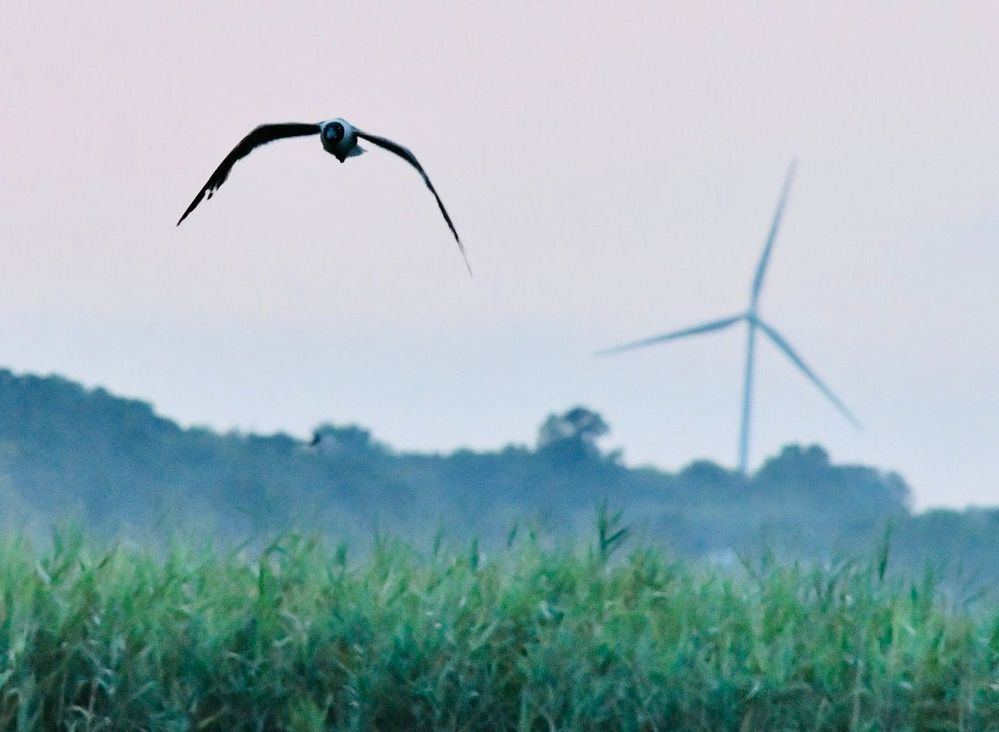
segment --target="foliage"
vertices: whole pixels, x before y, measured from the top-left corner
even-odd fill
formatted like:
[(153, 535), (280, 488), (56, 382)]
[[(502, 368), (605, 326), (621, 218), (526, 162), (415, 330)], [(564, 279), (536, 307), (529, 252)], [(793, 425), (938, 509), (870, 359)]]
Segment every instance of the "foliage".
[(929, 580), (906, 584), (886, 578), (876, 562), (840, 562), (826, 568), (756, 562), (734, 575), (675, 561), (656, 550), (639, 549), (611, 560), (602, 551), (547, 550), (530, 537), (493, 556), (471, 549), (423, 554), (383, 539), (363, 563), (350, 563), (345, 545), (329, 551), (318, 541), (289, 534), (253, 557), (178, 542), (164, 556), (125, 544), (95, 553), (78, 533), (57, 533), (51, 549), (39, 552), (23, 540), (8, 540), (0, 548), (0, 727), (7, 729), (696, 729), (984, 729), (999, 726), (999, 614), (948, 607)]
[(539, 429), (537, 442), (538, 452), (557, 463), (572, 464), (599, 459), (600, 451), (596, 444), (597, 440), (609, 432), (609, 427), (599, 414), (578, 405), (561, 415), (550, 414)]
[(565, 540), (588, 532), (595, 509), (604, 504), (609, 514), (625, 510), (633, 536), (668, 547), (681, 555), (724, 558), (765, 545), (784, 557), (822, 557), (871, 545), (889, 521), (895, 525), (899, 562), (918, 571), (928, 558), (948, 557), (949, 571), (959, 567), (964, 577), (999, 578), (999, 533), (985, 513), (967, 512), (912, 515), (907, 487), (900, 476), (863, 466), (835, 465), (819, 446), (788, 446), (749, 477), (702, 459), (673, 474), (653, 468), (630, 468), (597, 444), (610, 428), (599, 414), (582, 406), (549, 416), (541, 426), (537, 447), (511, 445), (495, 451), (430, 454), (399, 453), (374, 439), (363, 427), (326, 424), (316, 428), (313, 447), (288, 435), (220, 434), (204, 428), (183, 429), (142, 402), (118, 398), (101, 389), (89, 390), (59, 377), (39, 377), (0, 371), (0, 525), (40, 528), (70, 515), (105, 536), (161, 536), (177, 530), (197, 530), (231, 546), (247, 541), (258, 549), (275, 533), (291, 528), (350, 539), (359, 547), (385, 531), (427, 545), (444, 521), (453, 540), (479, 539), (486, 550), (503, 545), (511, 524), (529, 525), (549, 540)]

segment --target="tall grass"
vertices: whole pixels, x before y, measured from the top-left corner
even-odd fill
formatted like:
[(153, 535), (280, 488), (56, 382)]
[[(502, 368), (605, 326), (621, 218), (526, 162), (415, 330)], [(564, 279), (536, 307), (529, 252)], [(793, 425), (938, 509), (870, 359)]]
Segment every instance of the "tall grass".
[(999, 729), (999, 612), (973, 614), (946, 606), (930, 579), (907, 583), (887, 580), (881, 563), (844, 563), (824, 569), (762, 563), (735, 574), (680, 564), (651, 549), (623, 554), (613, 517), (606, 518), (592, 550), (547, 550), (527, 537), (499, 556), (484, 557), (476, 549), (422, 553), (382, 540), (363, 561), (349, 562), (346, 550), (287, 535), (253, 558), (177, 545), (165, 555), (126, 545), (95, 553), (80, 534), (63, 533), (43, 552), (23, 540), (8, 540), (0, 549), (0, 728), (9, 729), (596, 729)]

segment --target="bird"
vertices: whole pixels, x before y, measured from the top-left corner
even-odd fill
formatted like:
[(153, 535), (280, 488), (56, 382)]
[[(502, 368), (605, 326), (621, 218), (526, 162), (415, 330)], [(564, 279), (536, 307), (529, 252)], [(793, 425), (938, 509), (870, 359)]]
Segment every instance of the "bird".
[(427, 187), (433, 195), (444, 218), (455, 239), (470, 275), (472, 272), (464, 246), (444, 205), (425, 170), (412, 152), (407, 148), (389, 139), (363, 131), (341, 117), (316, 123), (302, 123), (294, 122), (262, 124), (256, 127), (234, 147), (218, 166), (178, 220), (177, 227), (205, 198), (210, 199), (227, 179), (236, 163), (257, 148), (280, 139), (319, 135), (323, 149), (343, 163), (349, 158), (363, 154), (366, 150), (358, 145), (358, 139), (364, 140), (397, 155), (414, 167), (421, 175)]

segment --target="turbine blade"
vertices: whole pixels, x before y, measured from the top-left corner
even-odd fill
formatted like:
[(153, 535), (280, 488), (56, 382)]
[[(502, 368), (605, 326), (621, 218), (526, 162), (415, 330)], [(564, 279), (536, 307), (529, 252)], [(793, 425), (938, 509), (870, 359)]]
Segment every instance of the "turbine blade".
[(614, 354), (688, 336), (724, 329), (745, 318), (743, 313), (735, 316), (708, 322), (695, 326), (640, 340), (601, 350), (595, 353), (600, 356)]
[(751, 296), (754, 311), (760, 294), (772, 249), (782, 217), (784, 208), (796, 168), (796, 161), (793, 160), (788, 169), (778, 203), (766, 241), (765, 246), (754, 277)]
[(785, 339), (772, 327), (760, 320), (756, 320), (757, 324), (771, 340), (812, 382), (834, 405), (853, 426), (859, 430), (863, 429), (862, 425), (843, 403), (805, 363), (801, 357), (796, 353)]

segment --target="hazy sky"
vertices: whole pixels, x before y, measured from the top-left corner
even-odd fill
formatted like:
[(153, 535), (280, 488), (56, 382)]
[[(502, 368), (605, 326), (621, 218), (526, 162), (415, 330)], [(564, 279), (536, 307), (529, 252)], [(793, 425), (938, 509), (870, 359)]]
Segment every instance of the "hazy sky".
[[(999, 503), (999, 114), (999, 5), (827, 3), (383, 3), (205, 3), (6, 4), (0, 29), (0, 218), (6, 255), (0, 299), (0, 362), (18, 371), (53, 372), (146, 400), (181, 422), (306, 435), (319, 421), (359, 422), (396, 447), (443, 450), (531, 441), (544, 414), (583, 402), (604, 414), (629, 463), (675, 468), (698, 456), (735, 463), (744, 334), (742, 329), (610, 359), (593, 359), (597, 348), (733, 313), (742, 308), (787, 163), (797, 155), (799, 167), (762, 300), (762, 312), (859, 416), (867, 429), (859, 434), (766, 342), (760, 348), (753, 463), (790, 441), (821, 442), (837, 461), (859, 461), (903, 473), (923, 506)], [(279, 142), (241, 162), (219, 194), (176, 229), (173, 224), (222, 157), (250, 128), (263, 121), (316, 121), (337, 116), (412, 147), (430, 173), (468, 247), (475, 277), (470, 279), (431, 197), (406, 163), (378, 150), (341, 166), (313, 138)]]

